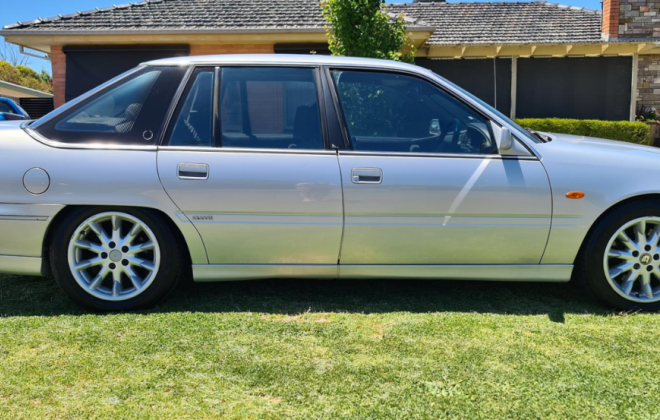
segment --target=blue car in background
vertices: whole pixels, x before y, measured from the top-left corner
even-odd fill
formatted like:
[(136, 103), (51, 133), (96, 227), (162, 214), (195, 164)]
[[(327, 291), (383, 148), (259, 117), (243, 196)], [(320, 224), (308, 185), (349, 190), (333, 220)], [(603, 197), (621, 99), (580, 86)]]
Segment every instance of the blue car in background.
[(28, 113), (12, 100), (7, 98), (0, 97), (0, 121), (13, 120), (26, 120), (31, 118)]

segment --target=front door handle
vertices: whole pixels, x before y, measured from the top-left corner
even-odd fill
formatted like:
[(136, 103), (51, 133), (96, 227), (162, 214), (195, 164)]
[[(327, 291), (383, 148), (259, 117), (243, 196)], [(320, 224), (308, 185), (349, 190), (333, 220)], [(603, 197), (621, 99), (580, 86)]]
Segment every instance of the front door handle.
[(353, 168), (351, 172), (351, 179), (353, 183), (358, 184), (378, 184), (382, 183), (383, 178), (383, 174), (381, 168)]
[(207, 164), (189, 163), (179, 163), (177, 170), (177, 174), (179, 179), (195, 180), (205, 180), (209, 178), (209, 167)]

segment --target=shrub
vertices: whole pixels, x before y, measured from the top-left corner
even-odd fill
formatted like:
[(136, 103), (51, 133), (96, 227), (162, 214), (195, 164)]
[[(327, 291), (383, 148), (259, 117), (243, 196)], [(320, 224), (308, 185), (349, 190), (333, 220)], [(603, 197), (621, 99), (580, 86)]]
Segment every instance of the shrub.
[(416, 49), (411, 38), (406, 32), (406, 22), (403, 15), (396, 16), (389, 13), (383, 0), (321, 0), (322, 13), (327, 23), (326, 30), (329, 40), (329, 48), (333, 55), (377, 58), (414, 63)]
[(645, 145), (649, 144), (650, 134), (650, 128), (648, 124), (640, 122), (614, 121), (588, 120), (581, 120), (550, 118), (548, 119), (517, 119), (516, 122), (523, 127), (528, 127), (537, 131), (577, 135), (622, 141)]

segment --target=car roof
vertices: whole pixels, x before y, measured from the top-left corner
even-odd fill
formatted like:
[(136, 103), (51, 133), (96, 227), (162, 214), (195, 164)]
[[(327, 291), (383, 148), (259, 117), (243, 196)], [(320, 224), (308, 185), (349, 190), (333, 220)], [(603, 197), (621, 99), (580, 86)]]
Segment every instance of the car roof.
[(318, 55), (270, 54), (228, 54), (224, 55), (191, 56), (183, 57), (176, 57), (156, 60), (147, 62), (142, 64), (153, 66), (195, 65), (206, 64), (211, 65), (234, 64), (257, 65), (301, 65), (356, 66), (381, 68), (421, 72), (426, 72), (426, 69), (409, 64), (388, 60), (367, 58), (347, 57), (342, 57)]

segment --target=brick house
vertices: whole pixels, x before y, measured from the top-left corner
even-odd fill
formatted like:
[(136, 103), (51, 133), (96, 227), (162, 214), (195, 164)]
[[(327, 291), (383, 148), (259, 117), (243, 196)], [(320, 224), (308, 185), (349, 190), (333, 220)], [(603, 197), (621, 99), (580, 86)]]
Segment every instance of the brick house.
[[(620, 120), (633, 119), (639, 106), (660, 106), (660, 3), (655, 0), (604, 0), (602, 12), (542, 2), (496, 3), (447, 3), (443, 1), (417, 0), (411, 4), (393, 4), (388, 6), (391, 12), (405, 14), (409, 31), (418, 49), (417, 64), (431, 69), (467, 89), (511, 117), (563, 117)], [(170, 56), (239, 53), (327, 53), (327, 40), (318, 0), (149, 0), (5, 26), (0, 32), (8, 42), (46, 53), (52, 62), (56, 105), (60, 105), (108, 79), (144, 61)]]

